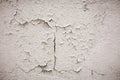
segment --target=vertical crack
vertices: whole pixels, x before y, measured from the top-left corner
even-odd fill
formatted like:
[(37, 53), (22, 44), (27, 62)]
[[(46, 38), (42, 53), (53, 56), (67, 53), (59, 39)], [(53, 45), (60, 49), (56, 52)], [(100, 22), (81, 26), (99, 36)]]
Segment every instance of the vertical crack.
[(94, 76), (93, 78), (94, 74), (93, 70), (91, 70), (91, 72), (92, 80), (94, 80)]
[(54, 47), (54, 63), (53, 70), (56, 70), (56, 36), (54, 32), (54, 41), (53, 39)]
[(54, 45), (54, 55), (56, 52), (56, 36), (54, 32), (54, 41), (53, 39)]

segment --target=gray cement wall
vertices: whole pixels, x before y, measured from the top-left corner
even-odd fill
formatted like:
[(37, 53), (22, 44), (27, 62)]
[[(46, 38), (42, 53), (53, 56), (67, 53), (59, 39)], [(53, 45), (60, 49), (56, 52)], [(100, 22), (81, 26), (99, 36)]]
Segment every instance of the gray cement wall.
[(120, 0), (0, 0), (0, 80), (120, 80)]

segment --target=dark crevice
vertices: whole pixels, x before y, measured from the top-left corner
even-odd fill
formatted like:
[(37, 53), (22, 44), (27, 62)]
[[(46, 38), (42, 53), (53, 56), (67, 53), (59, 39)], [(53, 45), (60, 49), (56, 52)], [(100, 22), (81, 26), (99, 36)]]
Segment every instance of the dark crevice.
[(55, 55), (56, 51), (56, 36), (54, 32), (54, 41), (53, 39), (54, 47), (54, 63), (53, 70), (56, 70), (56, 53)]
[(54, 32), (54, 41), (53, 39), (54, 45), (54, 54), (56, 51), (56, 36)]
[(94, 71), (92, 69), (91, 72), (92, 80), (94, 80)]

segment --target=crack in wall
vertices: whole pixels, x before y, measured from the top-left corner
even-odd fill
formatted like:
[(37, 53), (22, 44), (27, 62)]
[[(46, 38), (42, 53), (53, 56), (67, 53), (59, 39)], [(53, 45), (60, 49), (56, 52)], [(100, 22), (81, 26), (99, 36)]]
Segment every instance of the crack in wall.
[(54, 47), (54, 63), (53, 70), (56, 70), (56, 36), (54, 32), (54, 41), (53, 39)]

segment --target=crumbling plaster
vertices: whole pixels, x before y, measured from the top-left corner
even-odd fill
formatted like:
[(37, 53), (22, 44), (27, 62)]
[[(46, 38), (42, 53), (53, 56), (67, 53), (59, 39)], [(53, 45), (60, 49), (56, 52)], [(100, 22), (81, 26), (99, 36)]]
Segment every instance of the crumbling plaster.
[(0, 80), (120, 80), (120, 30), (120, 0), (0, 0)]

